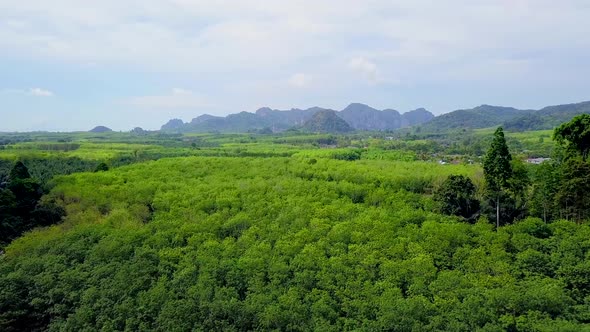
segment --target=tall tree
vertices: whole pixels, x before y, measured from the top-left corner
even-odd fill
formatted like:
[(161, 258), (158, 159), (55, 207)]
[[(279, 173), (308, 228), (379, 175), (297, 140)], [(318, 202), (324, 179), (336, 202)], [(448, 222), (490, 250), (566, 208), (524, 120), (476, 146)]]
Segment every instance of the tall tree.
[(582, 114), (575, 117), (570, 121), (562, 124), (554, 130), (554, 139), (561, 145), (565, 147), (570, 155), (579, 154), (585, 162), (590, 151), (590, 114)]
[(31, 177), (29, 172), (27, 168), (21, 161), (17, 161), (13, 167), (10, 172), (9, 179), (12, 181), (27, 179)]
[(546, 161), (533, 168), (532, 177), (532, 190), (530, 198), (530, 210), (533, 215), (540, 217), (546, 222), (553, 219), (555, 215), (555, 208), (558, 207), (555, 197), (560, 184), (560, 166), (552, 161)]
[(527, 190), (530, 185), (530, 180), (527, 168), (524, 163), (520, 159), (515, 159), (511, 161), (512, 174), (508, 181), (509, 186), (508, 190), (510, 195), (515, 202), (513, 219), (519, 217), (524, 217), (529, 199)]
[(495, 131), (492, 143), (485, 156), (483, 166), (487, 193), (495, 200), (496, 210), (496, 227), (498, 228), (500, 224), (500, 200), (503, 195), (511, 189), (511, 180), (513, 173), (511, 162), (512, 158), (506, 143), (502, 127), (500, 127)]
[(10, 172), (9, 178), (8, 189), (15, 195), (17, 204), (16, 211), (19, 217), (26, 218), (34, 209), (42, 194), (41, 186), (35, 179), (31, 178), (30, 174), (26, 166), (21, 161), (17, 161)]
[(561, 206), (567, 219), (572, 219), (579, 222), (590, 217), (590, 163), (584, 161), (579, 158), (572, 158), (563, 163), (562, 168), (562, 173), (559, 190), (556, 194), (555, 199)]
[(565, 218), (580, 221), (590, 217), (590, 163), (587, 158), (590, 152), (590, 114), (582, 114), (575, 117), (570, 121), (561, 125), (554, 130), (554, 138), (564, 153), (562, 157), (563, 161), (560, 166), (561, 175), (557, 192), (555, 196), (555, 201), (559, 204), (561, 212), (565, 212)]

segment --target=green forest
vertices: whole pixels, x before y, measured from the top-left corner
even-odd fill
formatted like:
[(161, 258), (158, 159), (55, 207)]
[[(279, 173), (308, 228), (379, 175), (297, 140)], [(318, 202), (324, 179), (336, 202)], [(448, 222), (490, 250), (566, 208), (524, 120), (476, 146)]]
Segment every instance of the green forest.
[(590, 115), (579, 115), (552, 130), (505, 133), (501, 127), (422, 134), (420, 129), (392, 132), (352, 132), (340, 134), (314, 134), (293, 132), (233, 134), (40, 133), (0, 135), (0, 331), (533, 331), (590, 331)]

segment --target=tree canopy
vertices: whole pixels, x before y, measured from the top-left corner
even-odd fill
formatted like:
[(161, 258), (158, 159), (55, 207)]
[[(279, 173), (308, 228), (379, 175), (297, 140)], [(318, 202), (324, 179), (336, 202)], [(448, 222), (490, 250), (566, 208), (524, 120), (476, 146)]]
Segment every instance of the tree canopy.
[(495, 230), (483, 220), (471, 225), (431, 211), (432, 202), (427, 193), (432, 183), (454, 174), (473, 177), (476, 167), (419, 162), (346, 161), (316, 155), (313, 164), (308, 156), (263, 158), (237, 157), (199, 157), (171, 158), (93, 173), (81, 173), (58, 178), (51, 194), (70, 212), (63, 224), (31, 232), (10, 245), (0, 263), (0, 330), (13, 331), (28, 328), (42, 330), (274, 330), (308, 331), (377, 330), (437, 331), (583, 329), (588, 308), (587, 267), (589, 226), (563, 222), (547, 225), (535, 218)]

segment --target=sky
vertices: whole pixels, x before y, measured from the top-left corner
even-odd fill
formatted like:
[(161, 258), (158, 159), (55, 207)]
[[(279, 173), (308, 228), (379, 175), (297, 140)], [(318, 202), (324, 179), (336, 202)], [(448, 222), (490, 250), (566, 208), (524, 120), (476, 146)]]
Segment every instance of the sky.
[(322, 107), (340, 110), (355, 101), (380, 109), (391, 108), (403, 112), (422, 107), (436, 114), (487, 104), (532, 109), (553, 105), (590, 100), (589, 78), (590, 74), (590, 1), (584, 0), (406, 0), (233, 0), (107, 0), (95, 1), (63, 0), (0, 0), (0, 131), (65, 131), (88, 130), (99, 124), (124, 132), (137, 126), (147, 129), (156, 129), (173, 117), (188, 121), (202, 114), (223, 115), (245, 111), (253, 112), (263, 106), (279, 109)]

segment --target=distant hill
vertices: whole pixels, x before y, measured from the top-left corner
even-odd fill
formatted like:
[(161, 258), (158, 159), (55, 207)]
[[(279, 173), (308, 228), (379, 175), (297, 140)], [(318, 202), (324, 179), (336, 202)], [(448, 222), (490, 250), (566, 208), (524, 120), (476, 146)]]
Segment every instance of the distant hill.
[(203, 123), (207, 121), (213, 120), (222, 119), (222, 117), (215, 116), (207, 114), (204, 114), (192, 119), (190, 123), (192, 125), (197, 125)]
[(354, 128), (362, 130), (384, 130), (400, 128), (402, 123), (402, 117), (398, 111), (390, 109), (382, 111), (373, 108), (367, 105), (356, 103), (352, 103), (340, 112), (338, 115), (339, 116)]
[(419, 125), (427, 122), (431, 120), (436, 117), (432, 113), (423, 108), (419, 108), (412, 111), (407, 112), (402, 115), (402, 119), (401, 128), (410, 127), (410, 126)]
[(349, 132), (355, 130), (348, 123), (337, 115), (336, 111), (330, 110), (320, 110), (313, 115), (310, 119), (305, 122), (301, 128), (302, 130), (307, 132), (322, 133), (344, 133)]
[(274, 131), (280, 131), (288, 129), (295, 126), (301, 126), (316, 113), (326, 109), (318, 107), (313, 107), (305, 110), (293, 108), (293, 109), (285, 111), (279, 110), (273, 110), (267, 107), (265, 107), (257, 110), (255, 114), (259, 117), (260, 121), (265, 124), (265, 126), (270, 128)]
[(576, 115), (584, 113), (590, 113), (590, 101), (577, 103), (544, 107), (539, 110), (525, 110), (508, 107), (504, 107), (487, 105), (483, 105), (470, 109), (462, 109), (440, 115), (420, 126), (426, 132), (442, 132), (458, 128), (483, 128), (502, 125), (506, 131), (521, 131), (551, 129), (562, 123), (570, 120)]
[(161, 130), (164, 131), (181, 131), (185, 125), (183, 121), (180, 119), (171, 119), (165, 124), (161, 126)]
[(515, 131), (541, 130), (554, 128), (562, 123), (571, 120), (575, 115), (586, 113), (590, 114), (590, 101), (585, 102), (553, 106), (549, 106), (530, 114), (525, 115), (511, 120), (505, 121), (503, 125), (506, 130)]
[(97, 126), (95, 127), (88, 132), (95, 133), (99, 133), (112, 132), (112, 129), (109, 128), (104, 126)]
[(457, 128), (483, 128), (498, 125), (510, 120), (533, 113), (533, 110), (521, 110), (510, 107), (504, 107), (488, 105), (483, 105), (470, 109), (463, 109), (440, 115), (429, 121), (421, 127), (427, 131), (434, 132), (444, 131)]
[[(301, 127), (317, 113), (327, 109), (316, 107), (305, 109), (277, 110), (265, 107), (258, 109), (255, 113), (243, 112), (222, 117), (205, 114), (193, 119), (190, 123), (184, 123), (178, 119), (171, 120), (161, 127), (161, 131), (172, 132), (249, 132), (254, 131), (269, 130), (273, 132), (280, 132), (295, 127)], [(391, 130), (423, 123), (435, 117), (431, 113), (423, 109), (419, 109), (402, 114), (395, 110), (389, 109), (381, 111), (363, 104), (353, 103), (335, 114), (346, 122), (355, 130)]]

